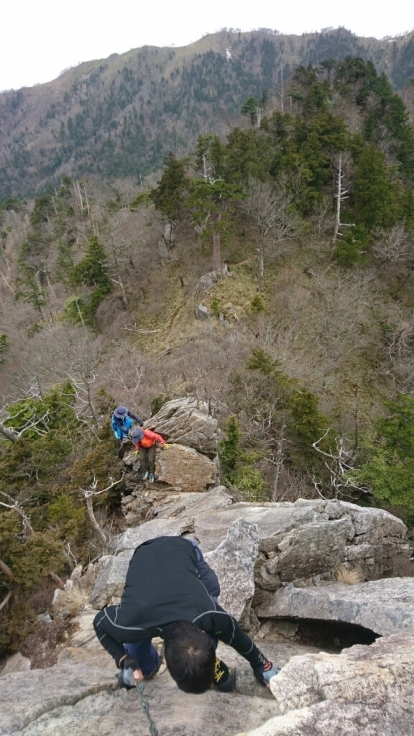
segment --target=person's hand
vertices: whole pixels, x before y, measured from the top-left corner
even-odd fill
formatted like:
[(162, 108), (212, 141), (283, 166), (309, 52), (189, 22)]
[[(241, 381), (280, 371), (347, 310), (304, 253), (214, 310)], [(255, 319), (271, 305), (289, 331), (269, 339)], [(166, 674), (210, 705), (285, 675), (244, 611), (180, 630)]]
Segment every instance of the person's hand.
[(164, 449), (169, 449), (171, 446), (171, 444), (165, 443), (163, 446)]
[(133, 687), (137, 684), (135, 683), (143, 681), (144, 677), (142, 672), (137, 661), (133, 658), (128, 655), (122, 659), (120, 663), (120, 666), (122, 670), (122, 678), (125, 685), (129, 687)]
[(274, 666), (272, 662), (263, 657), (263, 662), (257, 667), (253, 669), (255, 677), (261, 685), (269, 688), (271, 686), (269, 684), (272, 677), (276, 676), (280, 671), (281, 668)]

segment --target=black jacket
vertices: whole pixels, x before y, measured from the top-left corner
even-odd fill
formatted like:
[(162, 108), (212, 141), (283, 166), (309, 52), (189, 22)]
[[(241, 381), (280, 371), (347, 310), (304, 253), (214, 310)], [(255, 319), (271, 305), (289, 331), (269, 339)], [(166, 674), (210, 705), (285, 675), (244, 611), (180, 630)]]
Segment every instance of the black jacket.
[(260, 652), (249, 637), (244, 633), (235, 619), (223, 609), (213, 598), (217, 597), (220, 591), (217, 577), (204, 560), (198, 547), (190, 540), (179, 537), (159, 537), (148, 541), (137, 547), (131, 559), (120, 604), (102, 609), (94, 619), (94, 628), (101, 643), (117, 663), (125, 653), (123, 644), (135, 642), (156, 636), (163, 637), (167, 628), (176, 621), (192, 621), (213, 638), (217, 638), (231, 646), (247, 659), (254, 669), (262, 662)]

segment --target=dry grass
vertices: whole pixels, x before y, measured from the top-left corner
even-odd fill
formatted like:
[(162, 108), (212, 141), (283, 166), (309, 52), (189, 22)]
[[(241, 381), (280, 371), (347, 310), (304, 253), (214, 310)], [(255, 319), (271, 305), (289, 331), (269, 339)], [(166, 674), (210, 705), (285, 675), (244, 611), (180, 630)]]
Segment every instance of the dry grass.
[(357, 567), (352, 568), (348, 568), (343, 564), (336, 569), (335, 573), (335, 577), (337, 581), (343, 583), (347, 585), (355, 585), (363, 582), (364, 578), (361, 570)]
[(58, 616), (65, 616), (74, 617), (79, 614), (84, 607), (88, 598), (88, 592), (80, 588), (76, 585), (72, 586), (65, 596), (62, 596), (58, 598), (54, 606), (54, 613)]

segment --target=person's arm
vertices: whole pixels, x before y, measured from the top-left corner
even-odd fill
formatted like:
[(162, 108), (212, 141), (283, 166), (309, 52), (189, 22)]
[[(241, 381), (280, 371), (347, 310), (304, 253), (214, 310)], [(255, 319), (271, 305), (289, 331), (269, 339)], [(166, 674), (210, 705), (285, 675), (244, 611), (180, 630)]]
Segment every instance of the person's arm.
[(200, 549), (195, 541), (189, 540), (193, 544), (197, 559), (197, 569), (199, 578), (212, 598), (216, 601), (220, 594), (220, 585), (216, 574), (212, 568), (208, 564), (205, 560)]
[(160, 443), (163, 447), (166, 444), (164, 439), (163, 438), (160, 434), (154, 432), (153, 434), (156, 442)]
[(128, 411), (128, 416), (138, 423), (138, 425), (142, 427), (143, 425), (143, 421), (137, 416), (132, 413), (133, 412)]

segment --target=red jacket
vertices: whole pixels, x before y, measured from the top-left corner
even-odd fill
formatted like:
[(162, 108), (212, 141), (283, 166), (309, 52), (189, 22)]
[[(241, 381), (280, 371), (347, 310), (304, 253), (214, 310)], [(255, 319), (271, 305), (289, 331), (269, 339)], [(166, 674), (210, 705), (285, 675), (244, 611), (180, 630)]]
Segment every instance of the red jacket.
[(165, 441), (162, 436), (148, 429), (143, 429), (144, 433), (143, 439), (135, 444), (137, 450), (139, 450), (141, 447), (148, 448), (154, 445), (158, 442), (162, 445), (165, 446)]

